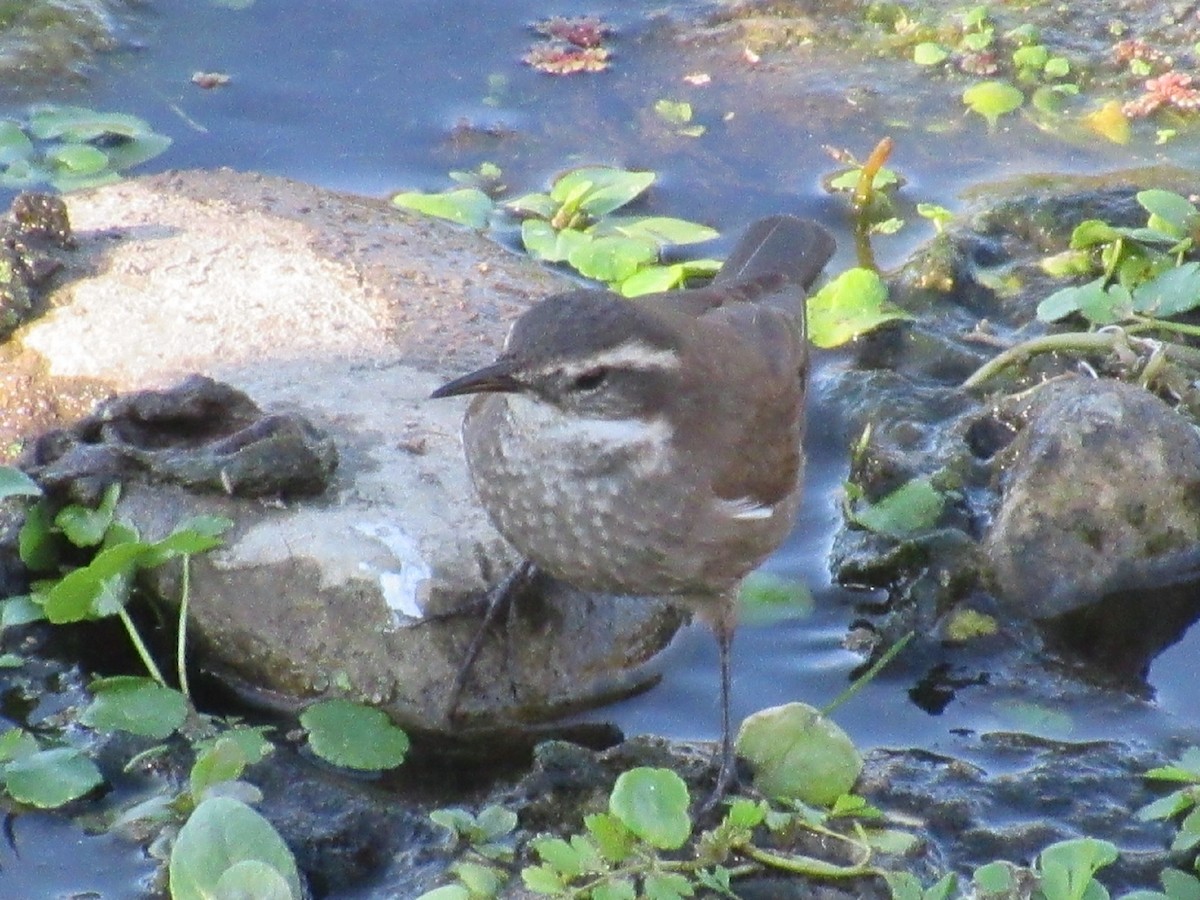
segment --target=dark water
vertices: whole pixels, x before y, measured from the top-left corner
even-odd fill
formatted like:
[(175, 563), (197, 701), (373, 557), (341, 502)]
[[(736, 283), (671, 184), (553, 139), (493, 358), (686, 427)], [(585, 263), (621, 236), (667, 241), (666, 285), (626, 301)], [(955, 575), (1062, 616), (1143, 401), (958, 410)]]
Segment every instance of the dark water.
[[(821, 144), (852, 148), (861, 159), (885, 133), (897, 140), (893, 163), (909, 179), (903, 196), (962, 210), (960, 191), (970, 185), (1038, 170), (1090, 172), (1157, 160), (1165, 150), (1118, 148), (1096, 139), (1050, 140), (1017, 116), (993, 131), (954, 108), (910, 67), (812, 49), (810, 64), (791, 76), (768, 60), (757, 69), (742, 59), (738, 47), (692, 48), (669, 41), (661, 10), (679, 17), (703, 4), (495, 2), (491, 0), (342, 0), (335, 4), (261, 0), (246, 10), (230, 10), (201, 0), (162, 0), (131, 11), (119, 27), (120, 49), (94, 59), (86, 83), (39, 89), (0, 111), (20, 115), (25, 103), (46, 100), (135, 113), (175, 140), (171, 149), (139, 171), (227, 166), (260, 171), (379, 197), (401, 189), (449, 187), (446, 172), (490, 161), (500, 165), (513, 194), (541, 189), (554, 171), (579, 163), (611, 163), (661, 172), (648, 206), (655, 212), (705, 221), (734, 234), (755, 216), (783, 210), (816, 217), (836, 233), (841, 247), (833, 270), (854, 264), (845, 203), (820, 190), (820, 176), (836, 168)], [(810, 406), (808, 496), (794, 536), (766, 568), (807, 582), (816, 604), (807, 617), (741, 629), (735, 647), (735, 716), (795, 699), (822, 705), (841, 692), (860, 657), (840, 645), (860, 597), (831, 586), (825, 558), (840, 518), (839, 493), (850, 438), (822, 387), (824, 369), (843, 365), (838, 353), (820, 357)], [(712, 739), (718, 730), (716, 648), (703, 629), (688, 629), (665, 655), (660, 686), (599, 713), (631, 731)], [(968, 689), (934, 717), (907, 699), (911, 672), (883, 676), (839, 711), (838, 719), (861, 747), (886, 744), (938, 747), (955, 728), (1022, 727), (1003, 707), (973, 705)], [(550, 15), (598, 14), (617, 28), (613, 69), (600, 75), (557, 78), (533, 72), (518, 59), (534, 38), (526, 23)], [(1162, 709), (1195, 723), (1194, 640), (1170, 652), (1155, 670)], [(709, 131), (699, 140), (672, 135), (650, 113), (656, 99), (689, 99)], [(933, 232), (914, 216), (901, 234), (876, 241), (879, 263), (892, 266)], [(1140, 724), (1076, 710), (1071, 737), (1105, 736)], [(233, 79), (225, 89), (202, 90), (189, 81), (194, 71), (222, 71)], [(714, 81), (702, 89), (681, 80), (692, 71), (709, 71)], [(1187, 162), (1195, 151), (1181, 145), (1170, 151)], [(41, 820), (23, 819), (23, 829), (48, 828)], [(949, 126), (933, 131), (922, 124), (934, 120)]]

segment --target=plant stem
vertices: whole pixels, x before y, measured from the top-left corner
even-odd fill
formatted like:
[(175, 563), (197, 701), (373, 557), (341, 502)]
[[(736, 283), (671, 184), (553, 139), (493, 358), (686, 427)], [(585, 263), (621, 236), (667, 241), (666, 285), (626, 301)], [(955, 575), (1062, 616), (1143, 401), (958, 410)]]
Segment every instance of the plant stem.
[(1110, 350), (1120, 341), (1125, 341), (1125, 332), (1070, 332), (1041, 336), (1016, 345), (992, 358), (963, 382), (962, 387), (966, 389), (977, 388), (1007, 367), (1018, 364), (1040, 353), (1063, 351), (1092, 352)]
[(190, 554), (182, 554), (181, 594), (177, 634), (176, 662), (179, 688), (186, 699), (191, 702), (190, 691), (186, 667), (186, 645), (188, 614), (190, 594)]
[(167, 685), (163, 676), (153, 659), (124, 606), (118, 606), (117, 614), (130, 637), (136, 651), (152, 677), (160, 686), (166, 687)]
[(850, 685), (824, 707), (821, 711), (822, 715), (829, 716), (834, 710), (852, 697), (864, 686), (868, 683), (897, 655), (901, 652), (914, 636), (915, 632), (910, 631), (898, 640), (882, 654), (878, 660), (874, 663)]
[(809, 856), (799, 855), (793, 856), (776, 853), (759, 848), (750, 843), (737, 848), (739, 852), (762, 864), (793, 873), (819, 878), (851, 878), (871, 874), (876, 870), (868, 864), (871, 856), (869, 847), (865, 851), (864, 859), (860, 862), (845, 866), (839, 865)]

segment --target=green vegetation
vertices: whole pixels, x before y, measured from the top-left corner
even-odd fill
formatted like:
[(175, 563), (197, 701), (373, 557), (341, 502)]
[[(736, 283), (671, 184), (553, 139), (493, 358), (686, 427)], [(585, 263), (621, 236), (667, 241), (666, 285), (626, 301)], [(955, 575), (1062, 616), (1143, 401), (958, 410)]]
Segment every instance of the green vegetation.
[[(708, 241), (718, 236), (716, 230), (685, 220), (656, 216), (616, 216), (612, 214), (640, 197), (656, 181), (654, 173), (622, 170), (598, 165), (570, 170), (556, 178), (548, 192), (527, 194), (498, 205), (479, 185), (436, 194), (409, 192), (395, 195), (391, 200), (395, 205), (478, 228), (485, 228), (496, 215), (519, 219), (523, 245), (532, 258), (554, 263), (565, 263), (580, 274), (605, 283), (628, 297), (683, 286), (691, 278), (712, 276), (720, 266), (716, 260), (704, 259), (663, 265), (659, 258), (665, 248)], [(690, 111), (677, 106), (662, 107), (661, 114), (690, 118)], [(489, 167), (495, 184), (499, 178), (499, 169)]]
[[(563, 835), (540, 835), (518, 841), (516, 815), (496, 805), (483, 810), (477, 819), (463, 810), (438, 810), (430, 817), (448, 831), (463, 854), (452, 869), (457, 881), (425, 893), (417, 900), (483, 900), (497, 896), (510, 879), (508, 866), (517, 856), (526, 860), (518, 875), (526, 889), (543, 896), (581, 900), (632, 900), (642, 897), (676, 900), (708, 893), (736, 899), (736, 879), (772, 871), (805, 877), (814, 881), (882, 877), (895, 900), (945, 900), (968, 896), (986, 898), (1032, 897), (1038, 900), (1108, 900), (1110, 893), (1096, 877), (1120, 855), (1113, 843), (1086, 837), (1056, 842), (1044, 848), (1029, 867), (1000, 859), (975, 868), (967, 885), (951, 872), (926, 887), (916, 876), (887, 867), (886, 857), (910, 854), (920, 843), (916, 835), (887, 823), (885, 815), (858, 796), (844, 792), (818, 805), (779, 795), (769, 800), (732, 797), (719, 824), (705, 829), (689, 813), (691, 799), (686, 786), (673, 771), (659, 768), (635, 768), (619, 776), (608, 798), (607, 810), (584, 814), (580, 831)], [(1176, 765), (1152, 769), (1145, 778), (1184, 785), (1175, 792), (1137, 811), (1140, 819), (1185, 817), (1171, 851), (1190, 855), (1194, 871), (1200, 838), (1200, 750), (1191, 748)], [(1140, 890), (1121, 895), (1120, 900), (1194, 900), (1200, 896), (1200, 877), (1172, 867), (1161, 872), (1162, 891)], [(847, 862), (837, 863), (787, 851), (804, 835), (819, 837), (827, 848), (843, 846)]]
[(69, 106), (41, 106), (33, 109), (26, 120), (0, 119), (0, 186), (21, 189), (47, 184), (62, 192), (119, 181), (120, 173), (161, 154), (171, 145), (171, 139), (155, 132), (145, 121), (128, 114), (104, 112)]
[[(1043, 269), (1050, 275), (1065, 277), (1096, 276), (1084, 283), (1059, 289), (1037, 304), (1037, 319), (1050, 324), (1069, 319), (1083, 320), (1091, 331), (1058, 333), (1033, 338), (1004, 351), (972, 375), (964, 386), (978, 387), (1006, 369), (1043, 352), (1093, 353), (1119, 350), (1135, 356), (1143, 349), (1149, 355), (1140, 375), (1144, 384), (1165, 376), (1169, 367), (1182, 367), (1190, 372), (1200, 371), (1200, 351), (1185, 341), (1200, 336), (1200, 326), (1179, 318), (1200, 308), (1200, 262), (1194, 260), (1200, 227), (1200, 211), (1186, 197), (1164, 190), (1145, 190), (1135, 196), (1148, 215), (1145, 227), (1118, 227), (1099, 220), (1084, 221), (1074, 228), (1068, 250), (1043, 261)], [(1138, 334), (1155, 333), (1169, 336), (1138, 347)]]
[[(57, 626), (117, 617), (149, 676), (119, 675), (94, 679), (87, 687), (93, 698), (74, 721), (96, 732), (120, 731), (163, 743), (144, 749), (127, 766), (160, 754), (190, 752), (194, 758), (186, 785), (174, 796), (159, 795), (120, 812), (109, 826), (115, 829), (137, 823), (168, 834), (179, 828), (169, 856), (170, 891), (173, 898), (252, 897), (267, 900), (301, 900), (299, 873), (292, 855), (270, 823), (248, 805), (259, 799), (257, 788), (240, 780), (245, 770), (273, 750), (267, 731), (200, 713), (192, 704), (185, 670), (190, 557), (217, 548), (231, 521), (210, 517), (189, 519), (158, 541), (143, 540), (134, 527), (117, 519), (120, 486), (107, 487), (95, 507), (70, 504), (56, 509), (31, 479), (19, 470), (0, 466), (0, 499), (31, 500), (18, 541), (21, 560), (37, 577), (28, 594), (0, 601), (0, 629), (42, 620)], [(0, 733), (0, 783), (11, 801), (49, 809), (77, 800), (104, 783), (102, 772), (86, 751), (68, 743), (66, 733), (55, 739), (43, 725), (37, 737), (19, 726)], [(378, 710), (339, 698), (313, 704), (300, 716), (313, 752), (337, 766), (372, 771), (400, 765), (407, 751), (409, 738)], [(136, 595), (138, 573), (178, 560), (182, 566), (182, 590), (177, 625), (175, 687), (168, 683), (126, 607)]]
[[(455, 172), (451, 177), (470, 186), (438, 194), (404, 193), (391, 198), (399, 206), (473, 227), (484, 227), (500, 209), (521, 219), (522, 244), (533, 258), (553, 263), (565, 263), (584, 276), (598, 280), (628, 297), (683, 287), (696, 278), (711, 278), (720, 268), (719, 260), (703, 259), (664, 264), (659, 261), (664, 248), (712, 240), (719, 234), (709, 227), (671, 217), (611, 215), (640, 197), (655, 182), (655, 173), (626, 171), (604, 167), (587, 167), (571, 170), (556, 178), (549, 192), (523, 195), (498, 207), (483, 188), (499, 189), (501, 172), (487, 163), (474, 173)], [(809, 338), (816, 346), (828, 348), (842, 345), (886, 323), (910, 318), (887, 300), (887, 287), (875, 270), (851, 268), (830, 282), (808, 300)], [(863, 203), (871, 206), (875, 182), (888, 180), (876, 165), (864, 175), (857, 170), (843, 177), (867, 195)]]

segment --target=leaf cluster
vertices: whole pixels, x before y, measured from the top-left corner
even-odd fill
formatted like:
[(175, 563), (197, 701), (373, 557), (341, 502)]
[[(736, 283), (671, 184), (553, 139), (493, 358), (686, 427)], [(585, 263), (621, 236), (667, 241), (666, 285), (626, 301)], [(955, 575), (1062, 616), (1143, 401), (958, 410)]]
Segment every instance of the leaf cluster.
[(1085, 220), (1074, 229), (1067, 252), (1047, 260), (1043, 266), (1053, 274), (1098, 274), (1088, 282), (1058, 290), (1038, 304), (1037, 317), (1044, 322), (1055, 322), (1072, 315), (1082, 316), (1089, 324), (1100, 326), (1121, 322), (1170, 319), (1200, 307), (1200, 263), (1186, 259), (1194, 251), (1200, 230), (1200, 211), (1186, 198), (1173, 192), (1155, 189), (1138, 192), (1135, 199), (1149, 213), (1145, 227), (1117, 227), (1101, 220)]
[(144, 120), (128, 114), (97, 111), (81, 107), (45, 105), (34, 108), (26, 120), (0, 119), (0, 187), (23, 189), (46, 183), (63, 192), (119, 181), (121, 172), (160, 155), (173, 143), (170, 138), (155, 132)]
[[(548, 192), (527, 194), (500, 204), (478, 187), (467, 187), (441, 193), (406, 192), (393, 196), (392, 204), (480, 229), (486, 227), (493, 216), (500, 212), (520, 219), (522, 244), (532, 258), (554, 263), (565, 263), (586, 277), (601, 281), (628, 297), (682, 286), (689, 278), (711, 276), (719, 269), (719, 262), (708, 258), (665, 265), (658, 260), (667, 247), (713, 240), (719, 233), (706, 226), (676, 218), (656, 216), (616, 216), (612, 214), (639, 198), (657, 178), (652, 172), (631, 171), (602, 166), (588, 166), (567, 171), (555, 179)], [(673, 106), (661, 108), (660, 115), (690, 116), (690, 111)], [(493, 182), (498, 181), (499, 171), (491, 167)]]

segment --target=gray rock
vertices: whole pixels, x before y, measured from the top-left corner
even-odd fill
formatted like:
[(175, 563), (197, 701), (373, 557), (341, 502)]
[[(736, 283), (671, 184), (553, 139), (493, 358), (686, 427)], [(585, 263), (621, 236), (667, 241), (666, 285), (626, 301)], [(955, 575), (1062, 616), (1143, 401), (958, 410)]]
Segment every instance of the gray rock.
[(1200, 436), (1192, 425), (1147, 391), (1115, 380), (1075, 378), (1049, 383), (1035, 392), (1029, 402), (1027, 424), (1002, 456), (1010, 466), (1004, 475), (1003, 498), (984, 545), (990, 560), (997, 592), (1004, 602), (1033, 619), (1044, 620), (1080, 609), (1096, 601), (1111, 585), (1128, 582), (1130, 568), (1200, 542)]
[[(367, 698), (407, 725), (438, 730), (449, 682), (478, 617), (441, 615), (456, 610), (504, 574), (514, 557), (474, 500), (459, 445), (460, 402), (425, 402), (435, 385), (493, 355), (511, 320), (537, 298), (568, 285), (561, 277), (446, 223), (411, 217), (379, 201), (347, 196), (272, 177), (220, 171), (168, 173), (71, 195), (69, 209), (79, 245), (49, 314), (17, 334), (24, 347), (44, 355), (52, 379), (99, 379), (118, 392), (169, 387), (196, 371), (241, 390), (269, 416), (296, 417), (333, 441), (339, 463), (330, 488), (316, 499), (250, 500), (222, 494), (197, 475), (202, 491), (185, 490), (191, 462), (172, 460), (178, 478), (144, 477), (127, 481), (119, 513), (155, 539), (192, 514), (220, 514), (236, 521), (224, 549), (193, 560), (191, 633), (205, 664), (256, 693), (294, 704), (329, 692)], [(490, 642), (467, 689), (462, 709), (479, 724), (534, 716), (630, 692), (652, 677), (645, 664), (669, 640), (680, 619), (661, 601), (599, 601), (551, 584), (533, 609), (517, 610), (501, 638)], [(157, 579), (164, 597), (178, 598), (178, 569), (167, 569)]]

